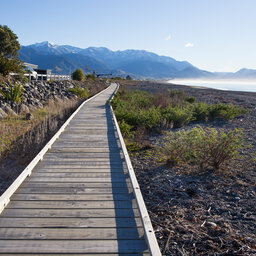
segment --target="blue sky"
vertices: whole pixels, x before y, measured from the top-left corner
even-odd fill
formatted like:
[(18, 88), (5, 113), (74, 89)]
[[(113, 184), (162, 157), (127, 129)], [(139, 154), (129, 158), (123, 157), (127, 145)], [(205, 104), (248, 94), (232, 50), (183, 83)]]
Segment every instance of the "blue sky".
[(1, 11), (0, 20), (0, 25), (7, 25), (17, 34), (22, 45), (27, 45), (37, 42), (48, 41), (58, 44), (67, 44), (84, 48), (91, 46), (104, 46), (112, 50), (137, 49), (142, 49), (154, 52), (158, 54), (172, 57), (178, 60), (186, 60), (199, 68), (211, 71), (235, 71), (244, 67), (256, 69), (256, 0), (89, 0), (45, 0), (41, 1), (29, 0), (0, 0), (0, 7)]

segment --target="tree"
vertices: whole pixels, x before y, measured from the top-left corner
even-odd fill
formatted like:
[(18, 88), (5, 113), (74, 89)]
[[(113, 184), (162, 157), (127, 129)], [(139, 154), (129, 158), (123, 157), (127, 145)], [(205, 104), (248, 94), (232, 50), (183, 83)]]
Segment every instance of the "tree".
[(132, 80), (131, 76), (129, 75), (127, 75), (126, 78), (126, 80)]
[(85, 77), (83, 72), (81, 68), (77, 69), (72, 73), (72, 79), (75, 80), (81, 81), (84, 80)]
[(0, 71), (4, 76), (10, 74), (8, 73), (13, 72), (20, 73), (22, 70), (22, 63), (18, 58), (18, 52), (20, 48), (20, 44), (19, 44), (17, 35), (13, 33), (13, 31), (5, 25), (4, 26), (0, 25)]

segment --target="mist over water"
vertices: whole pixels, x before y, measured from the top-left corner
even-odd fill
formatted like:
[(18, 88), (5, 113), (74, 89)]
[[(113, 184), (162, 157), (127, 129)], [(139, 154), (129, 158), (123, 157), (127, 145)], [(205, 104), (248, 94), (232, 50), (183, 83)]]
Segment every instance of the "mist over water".
[(237, 79), (229, 80), (225, 79), (219, 80), (219, 79), (214, 80), (194, 79), (172, 79), (174, 80), (169, 80), (168, 83), (172, 83), (176, 84), (192, 86), (199, 87), (205, 87), (217, 89), (222, 90), (241, 91), (252, 92), (256, 92), (256, 79), (252, 80), (245, 80)]

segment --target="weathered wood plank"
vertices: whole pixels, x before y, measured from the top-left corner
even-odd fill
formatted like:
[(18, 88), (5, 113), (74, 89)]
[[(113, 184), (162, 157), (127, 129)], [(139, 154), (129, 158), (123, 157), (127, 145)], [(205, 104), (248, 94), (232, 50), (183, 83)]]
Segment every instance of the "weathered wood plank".
[(9, 253), (46, 253), (109, 253), (135, 253), (142, 252), (147, 249), (145, 241), (141, 240), (78, 240), (74, 241), (62, 240), (25, 240), (0, 240), (0, 252)]
[(37, 172), (33, 173), (33, 177), (56, 177), (60, 178), (64, 177), (79, 178), (122, 178), (124, 177), (124, 173), (110, 173), (112, 172), (107, 173), (97, 172), (97, 170), (94, 171), (96, 172), (90, 173), (76, 172), (68, 173), (54, 173), (48, 172), (50, 173)]
[(120, 151), (121, 150), (117, 147), (115, 148), (103, 147), (93, 147), (95, 148), (82, 147), (76, 146), (78, 147), (73, 146), (75, 147), (70, 146), (66, 147), (58, 147), (53, 145), (50, 151), (48, 152), (58, 152), (62, 153), (63, 152), (68, 153), (72, 152), (73, 153), (106, 153), (110, 154), (115, 153), (119, 153)]
[(6, 217), (11, 218), (11, 217), (16, 218), (24, 217), (29, 218), (38, 218), (36, 217), (45, 218), (69, 218), (73, 217), (80, 218), (91, 218), (95, 217), (100, 218), (106, 218), (107, 222), (107, 218), (124, 217), (139, 217), (139, 211), (136, 209), (131, 209), (133, 208), (127, 209), (14, 209), (6, 208), (1, 215), (1, 219)]
[(99, 162), (87, 161), (83, 161), (71, 162), (71, 161), (63, 163), (64, 162), (58, 161), (44, 161), (38, 164), (38, 166), (45, 168), (53, 167), (53, 169), (56, 165), (59, 168), (67, 168), (80, 167), (78, 168), (88, 167), (93, 168), (91, 167), (99, 168), (97, 167), (110, 168), (114, 167), (116, 168), (120, 168), (121, 165), (122, 167), (126, 166), (125, 162), (121, 163), (113, 162)]
[(53, 188), (51, 187), (58, 188), (56, 187), (63, 188), (121, 188), (126, 187), (130, 188), (132, 187), (130, 182), (129, 181), (125, 182), (115, 183), (72, 183), (66, 182), (68, 183), (60, 182), (53, 183), (43, 182), (29, 182), (25, 181), (21, 186), (21, 188)]
[(74, 183), (80, 182), (84, 182), (84, 183), (88, 182), (98, 183), (102, 182), (103, 183), (110, 182), (114, 183), (117, 182), (117, 183), (126, 181), (126, 179), (125, 177), (121, 178), (80, 178), (62, 177), (64, 178), (56, 177), (36, 177), (32, 176), (27, 179), (34, 182), (76, 182)]
[(0, 227), (4, 228), (5, 227), (21, 228), (25, 227), (52, 228), (78, 228), (76, 227), (85, 228), (106, 228), (110, 227), (114, 228), (119, 227), (119, 228), (126, 227), (142, 227), (141, 218), (0, 218)]
[(50, 187), (44, 188), (46, 187), (42, 187), (24, 188), (22, 187), (17, 190), (17, 193), (28, 194), (38, 193), (43, 194), (111, 194), (118, 193), (123, 194), (130, 193), (134, 192), (132, 188), (123, 187), (111, 188), (103, 188), (99, 187), (95, 188), (72, 187), (68, 188), (69, 187)]
[(120, 148), (116, 147), (115, 148), (105, 147), (96, 147), (98, 146), (92, 147), (87, 147), (71, 145), (65, 146), (57, 146), (54, 144), (49, 152), (78, 152), (76, 153), (82, 152), (99, 153), (99, 152), (108, 153), (118, 153), (120, 152)]
[(65, 195), (63, 194), (21, 194), (15, 193), (12, 198), (12, 200), (36, 200), (55, 201), (64, 200), (79, 201), (83, 200), (84, 201), (107, 201), (111, 200), (116, 201), (125, 201), (134, 199), (134, 195), (132, 193), (128, 194), (114, 194), (116, 195), (108, 194), (80, 194), (73, 195), (67, 194)]
[(25, 209), (41, 209), (39, 208), (48, 209), (88, 209), (92, 208), (97, 209), (97, 208), (104, 209), (114, 209), (112, 208), (118, 209), (122, 209), (137, 208), (137, 204), (135, 200), (125, 201), (31, 201), (33, 200), (25, 201), (14, 201), (12, 200), (8, 205), (8, 209), (16, 209), (20, 208)]
[(123, 158), (123, 154), (120, 152), (80, 152), (78, 151), (77, 153), (74, 149), (75, 152), (68, 152), (57, 150), (58, 151), (53, 150), (49, 150), (44, 157), (44, 159), (49, 158), (47, 157), (56, 158), (95, 158), (99, 159), (100, 158), (106, 158), (110, 159), (115, 158)]
[(81, 164), (88, 165), (111, 165), (119, 165), (119, 166), (126, 162), (121, 159), (99, 159), (99, 160), (92, 158), (87, 158), (89, 159), (83, 158), (60, 158), (56, 159), (48, 158), (46, 157), (44, 160), (44, 165), (48, 164), (48, 165), (53, 163), (54, 165), (63, 164), (68, 164), (83, 165)]
[(127, 169), (115, 168), (108, 169), (102, 168), (64, 168), (54, 168), (48, 167), (50, 168), (37, 168), (32, 172), (37, 173), (75, 173), (96, 173), (94, 172), (101, 173), (120, 173), (127, 174)]
[(64, 229), (52, 228), (46, 228), (48, 229), (42, 228), (0, 228), (0, 239), (5, 239), (28, 240), (45, 240), (50, 239), (63, 240), (61, 239), (70, 240), (76, 240), (91, 239), (100, 240), (104, 239), (108, 240), (133, 239), (143, 239), (144, 231), (142, 228), (82, 228), (70, 228), (63, 233)]

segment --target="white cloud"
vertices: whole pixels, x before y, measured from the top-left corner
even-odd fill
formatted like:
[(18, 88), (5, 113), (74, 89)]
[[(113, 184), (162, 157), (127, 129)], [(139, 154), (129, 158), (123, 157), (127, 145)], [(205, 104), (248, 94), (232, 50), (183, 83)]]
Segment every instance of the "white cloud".
[(194, 44), (192, 43), (189, 43), (185, 44), (185, 47), (194, 47)]
[(169, 36), (165, 37), (164, 41), (165, 40), (167, 41), (171, 39), (171, 35), (167, 35)]

